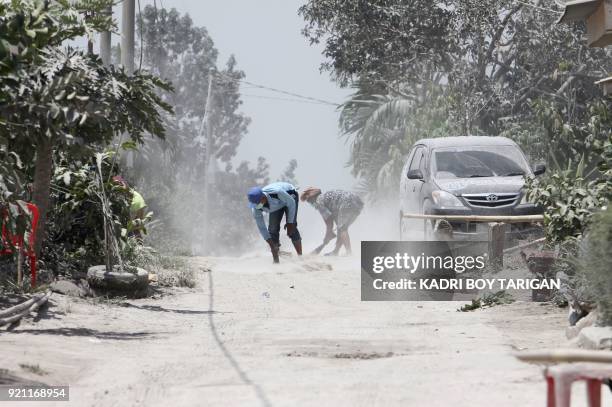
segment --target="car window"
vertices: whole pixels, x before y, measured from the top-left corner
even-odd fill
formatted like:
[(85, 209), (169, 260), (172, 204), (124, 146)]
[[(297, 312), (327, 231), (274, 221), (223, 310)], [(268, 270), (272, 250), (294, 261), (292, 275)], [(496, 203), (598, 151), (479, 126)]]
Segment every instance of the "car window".
[(529, 173), (528, 165), (519, 149), (513, 146), (475, 146), (473, 147), (443, 148), (434, 150), (433, 158), (435, 170), (435, 177), (439, 179), (458, 178), (487, 177), (506, 176), (521, 176)]
[(409, 169), (409, 171), (417, 169), (419, 169), (421, 165), (422, 158), (423, 158), (423, 154), (424, 148), (422, 147), (418, 147), (415, 152), (412, 159)]
[(421, 150), (421, 159), (418, 167), (421, 171), (423, 175), (426, 173), (426, 168), (425, 170), (426, 162), (426, 149), (424, 148), (422, 149)]

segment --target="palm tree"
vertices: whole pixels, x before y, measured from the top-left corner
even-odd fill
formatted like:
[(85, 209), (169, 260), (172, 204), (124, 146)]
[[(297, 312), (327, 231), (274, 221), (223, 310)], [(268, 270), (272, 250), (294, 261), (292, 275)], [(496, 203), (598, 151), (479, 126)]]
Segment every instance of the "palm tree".
[(387, 86), (374, 86), (364, 83), (356, 85), (356, 91), (341, 108), (340, 125), (343, 134), (351, 145), (351, 154), (348, 164), (352, 169), (352, 174), (361, 179), (361, 189), (372, 196), (380, 192), (394, 192), (397, 188), (399, 179), (398, 175), (404, 163), (405, 157), (414, 143), (420, 138), (437, 136), (446, 132), (448, 126), (444, 107), (443, 88), (437, 85), (431, 85), (415, 94), (392, 89)]

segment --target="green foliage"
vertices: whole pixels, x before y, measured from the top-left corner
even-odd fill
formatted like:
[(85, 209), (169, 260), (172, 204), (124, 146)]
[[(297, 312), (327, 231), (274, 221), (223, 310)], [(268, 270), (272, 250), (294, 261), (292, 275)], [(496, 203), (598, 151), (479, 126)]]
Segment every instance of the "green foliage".
[(34, 145), (42, 138), (67, 143), (73, 151), (83, 145), (85, 155), (91, 154), (90, 147), (109, 142), (115, 134), (126, 132), (136, 141), (141, 142), (146, 132), (163, 138), (164, 132), (158, 109), (172, 110), (155, 93), (155, 89), (171, 90), (170, 86), (151, 75), (143, 73), (132, 76), (113, 67), (107, 69), (96, 56), (69, 49), (60, 49), (62, 42), (99, 30), (108, 29), (113, 22), (100, 11), (112, 3), (106, 0), (56, 1), (17, 0), (0, 2), (0, 32), (4, 51), (0, 50), (0, 141), (9, 145), (10, 150), (23, 154), (23, 160), (30, 160)]
[(552, 0), (542, 1), (535, 7), (509, 0), (438, 0), (434, 1), (366, 0), (347, 2), (339, 0), (310, 0), (299, 11), (307, 23), (303, 34), (313, 43), (323, 42), (326, 60), (321, 68), (330, 71), (341, 86), (356, 85), (359, 91), (343, 107), (341, 126), (344, 132), (353, 138), (352, 154), (349, 164), (370, 192), (386, 189), (396, 190), (399, 165), (412, 142), (419, 138), (440, 135), (500, 135), (515, 139), (528, 153), (532, 160), (544, 160), (552, 167), (554, 156), (564, 168), (568, 160), (590, 152), (599, 140), (605, 140), (610, 130), (610, 103), (600, 100), (601, 90), (593, 82), (612, 71), (612, 63), (603, 49), (589, 48), (584, 40), (584, 25), (557, 24), (557, 4)]
[(612, 246), (612, 207), (608, 206), (607, 210), (595, 215), (586, 237), (584, 247), (579, 264), (578, 273), (583, 277), (586, 282), (586, 288), (592, 300), (598, 305), (599, 319), (599, 323), (606, 326), (612, 326), (612, 280), (609, 273), (612, 269), (612, 258), (611, 254)]
[[(528, 155), (535, 159), (549, 163), (554, 169), (563, 169), (566, 163), (573, 161), (578, 162), (579, 157), (584, 157), (587, 173), (597, 166), (601, 153), (597, 147), (603, 147), (603, 143), (612, 137), (612, 99), (606, 99), (596, 95), (583, 107), (578, 107), (570, 116), (564, 106), (555, 101), (539, 99), (532, 103), (535, 115), (535, 119), (526, 130), (523, 126), (516, 127), (517, 134), (512, 137), (523, 146)], [(524, 128), (527, 132), (521, 132)]]
[(397, 92), (387, 95), (377, 93), (385, 91), (379, 87), (371, 87), (361, 81), (355, 93), (342, 107), (340, 119), (340, 126), (345, 137), (352, 141), (350, 162), (353, 174), (362, 179), (361, 188), (364, 192), (384, 192), (386, 197), (397, 193), (397, 184), (404, 160), (414, 142), (421, 138), (447, 135), (452, 129), (448, 119), (446, 106), (447, 102), (439, 86), (437, 90), (431, 89), (425, 93), (425, 99), (413, 99)]
[[(49, 217), (49, 237), (44, 259), (48, 267), (58, 272), (69, 274), (86, 270), (90, 265), (105, 264), (104, 229), (104, 219), (102, 203), (99, 198), (100, 190), (97, 175), (98, 171), (96, 158), (92, 156), (89, 160), (74, 161), (67, 154), (61, 154), (56, 165), (52, 185), (52, 194), (53, 208)], [(102, 172), (105, 176), (104, 186), (112, 211), (113, 230), (118, 239), (124, 243), (127, 238), (126, 229), (130, 218), (129, 209), (132, 196), (129, 190), (112, 181), (112, 176), (120, 174), (112, 153), (106, 153), (102, 155)]]
[[(94, 32), (109, 29), (112, 25), (111, 18), (100, 11), (112, 4), (112, 0), (79, 0), (75, 1), (67, 0), (48, 1), (40, 0), (1, 0), (0, 5), (0, 77), (4, 81), (15, 79), (14, 74), (21, 64), (29, 64), (36, 60), (40, 51), (48, 47), (60, 46), (64, 41), (85, 35), (92, 36)], [(0, 102), (5, 101), (5, 94), (0, 92)]]
[(165, 132), (158, 109), (162, 108), (171, 111), (171, 107), (162, 101), (155, 93), (156, 88), (171, 89), (169, 85), (148, 74), (129, 76), (125, 72), (114, 67), (104, 67), (98, 57), (69, 49), (50, 48), (40, 52), (40, 57), (36, 64), (25, 67), (18, 72), (19, 81), (14, 85), (20, 87), (11, 94), (11, 104), (0, 107), (0, 116), (8, 122), (0, 130), (0, 134), (6, 137), (13, 148), (23, 154), (32, 154), (32, 145), (37, 143), (40, 138), (49, 138), (58, 143), (67, 144), (73, 154), (79, 152), (90, 154), (91, 149), (110, 142), (115, 135), (126, 132), (137, 142), (142, 142), (145, 132), (164, 138)]
[(472, 311), (479, 309), (492, 307), (498, 305), (511, 304), (516, 300), (504, 290), (501, 290), (494, 293), (489, 293), (485, 294), (478, 298), (472, 299), (471, 303), (461, 306), (457, 311), (463, 312), (467, 312)]
[(601, 159), (598, 164), (598, 169), (602, 175), (599, 182), (604, 185), (603, 187), (606, 198), (610, 201), (612, 200), (612, 131), (609, 131), (607, 140), (601, 140), (596, 142), (595, 150), (599, 153)]
[(32, 199), (40, 209), (41, 219), (37, 234), (37, 244), (44, 239), (50, 193), (49, 182), (53, 172), (53, 151), (60, 147), (72, 160), (87, 159), (96, 151), (100, 151), (119, 134), (127, 134), (134, 143), (142, 143), (146, 134), (164, 138), (165, 130), (160, 111), (172, 112), (172, 108), (157, 95), (156, 90), (171, 91), (171, 86), (152, 75), (142, 72), (131, 75), (121, 69), (105, 67), (97, 56), (62, 47), (62, 42), (84, 35), (92, 36), (95, 31), (111, 28), (113, 22), (102, 11), (113, 3), (106, 0), (55, 1), (16, 0), (0, 2), (0, 149), (17, 153), (26, 162), (35, 162), (35, 167), (25, 169), (33, 180)]
[(445, 65), (449, 62), (446, 57), (449, 50), (453, 48), (456, 35), (452, 26), (453, 12), (446, 6), (451, 2), (445, 1), (418, 0), (409, 2), (397, 0), (358, 0), (349, 2), (341, 0), (310, 0), (299, 9), (299, 14), (307, 21), (303, 32), (313, 45), (324, 41), (325, 45), (323, 53), (327, 60), (323, 65), (324, 69), (332, 71), (337, 81), (342, 85), (346, 85), (358, 78), (369, 80), (396, 78), (403, 75), (419, 76), (419, 70), (431, 63)]
[[(587, 116), (578, 122), (566, 122), (564, 113), (556, 109), (554, 104), (541, 102), (537, 106), (539, 120), (545, 131), (544, 142), (546, 150), (551, 154), (550, 146), (555, 145), (555, 155), (550, 156), (557, 169), (549, 177), (541, 182), (527, 181), (528, 199), (542, 206), (545, 210), (545, 223), (547, 238), (550, 243), (563, 243), (571, 240), (580, 239), (591, 221), (592, 213), (608, 203), (612, 195), (612, 175), (610, 168), (612, 161), (612, 149), (609, 144), (612, 139), (612, 127), (611, 100), (601, 99), (589, 104), (585, 110)], [(573, 164), (574, 157), (581, 157), (577, 164)], [(565, 169), (560, 169), (561, 163), (567, 163)]]
[[(20, 158), (16, 153), (7, 151), (0, 143), (0, 228), (3, 226), (10, 235), (15, 236), (23, 235), (29, 228), (31, 218), (26, 206), (24, 189), (22, 185), (23, 175), (21, 172), (23, 165)], [(4, 245), (12, 246), (12, 241), (0, 241), (0, 251)], [(27, 244), (28, 240), (24, 238), (24, 243)]]
[(581, 160), (576, 169), (572, 169), (571, 162), (566, 170), (553, 173), (550, 177), (542, 181), (537, 181), (529, 178), (526, 183), (527, 195), (527, 200), (541, 206), (545, 209), (544, 216), (544, 224), (548, 243), (562, 243), (580, 238), (589, 224), (593, 213), (607, 203), (605, 185), (597, 181), (589, 181), (585, 179), (584, 170), (584, 160)]
[[(30, 162), (33, 149), (30, 140), (24, 137), (29, 135), (28, 117), (19, 117), (9, 112), (15, 109), (15, 99), (28, 90), (23, 87), (28, 68), (41, 61), (41, 53), (50, 47), (60, 45), (63, 41), (92, 32), (93, 30), (107, 28), (111, 21), (107, 18), (88, 19), (66, 0), (53, 2), (36, 0), (0, 1), (0, 169), (0, 212), (8, 214), (2, 217), (11, 233), (17, 235), (23, 233), (28, 223), (23, 200), (27, 198), (24, 186), (24, 174), (18, 174), (27, 169), (22, 166), (19, 156), (26, 162)], [(28, 115), (42, 108), (37, 102), (29, 106)], [(99, 0), (100, 7), (108, 5), (111, 1)], [(34, 124), (40, 126), (45, 120)], [(75, 5), (83, 3), (79, 1)]]

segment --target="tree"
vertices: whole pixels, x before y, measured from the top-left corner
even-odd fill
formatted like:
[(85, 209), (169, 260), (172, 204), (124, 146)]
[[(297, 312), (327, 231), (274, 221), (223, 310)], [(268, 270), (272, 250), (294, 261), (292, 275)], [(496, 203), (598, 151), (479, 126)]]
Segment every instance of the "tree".
[(281, 175), (280, 180), (286, 182), (290, 183), (295, 186), (299, 186), (296, 178), (295, 171), (297, 169), (298, 163), (296, 159), (291, 159), (288, 164), (288, 165)]
[[(53, 151), (59, 148), (66, 149), (72, 154), (90, 154), (93, 149), (99, 149), (121, 133), (127, 133), (136, 143), (143, 142), (145, 132), (163, 138), (165, 133), (159, 110), (172, 111), (171, 107), (155, 93), (156, 89), (171, 90), (169, 85), (148, 73), (138, 73), (132, 76), (114, 67), (105, 67), (97, 56), (59, 47), (61, 41), (72, 39), (96, 27), (105, 28), (109, 23), (92, 26), (80, 13), (84, 9), (94, 13), (102, 10), (92, 8), (94, 4), (102, 8), (109, 2), (78, 2), (74, 5), (68, 1), (42, 2), (25, 0), (4, 4), (1, 9), (3, 30), (7, 30), (6, 41), (16, 41), (17, 45), (6, 47), (11, 51), (4, 56), (10, 66), (3, 73), (0, 90), (4, 102), (0, 107), (0, 139), (6, 143), (9, 151), (14, 151), (34, 161), (32, 199), (39, 208), (41, 217), (36, 240), (36, 252), (40, 253), (45, 231), (45, 218), (49, 207), (50, 185), (53, 169)], [(13, 54), (21, 47), (20, 55)]]
[(559, 137), (543, 119), (545, 111), (560, 113), (563, 122), (573, 128), (583, 126), (589, 119), (590, 102), (599, 99), (600, 91), (592, 82), (612, 70), (612, 63), (602, 49), (589, 49), (583, 41), (584, 29), (582, 25), (557, 25), (556, 3), (552, 0), (542, 1), (535, 7), (509, 0), (446, 0), (425, 3), (397, 0), (362, 0), (354, 2), (342, 2), (338, 0), (311, 0), (299, 10), (307, 22), (304, 34), (313, 42), (324, 41), (327, 60), (321, 67), (331, 71), (340, 85), (355, 85), (358, 92), (344, 105), (341, 122), (345, 135), (353, 139), (353, 154), (350, 162), (354, 173), (364, 178), (371, 188), (382, 180), (381, 174), (393, 174), (392, 178), (397, 180), (395, 157), (401, 157), (416, 138), (434, 135), (503, 135), (513, 138), (523, 146), (533, 159), (546, 159), (550, 164), (556, 156), (561, 162), (589, 149), (589, 141), (581, 147), (568, 139), (579, 140), (578, 134)]
[[(180, 139), (188, 138), (185, 144), (193, 143), (188, 150), (203, 153), (207, 147), (205, 143), (206, 135), (202, 123), (208, 104), (207, 97), (209, 74), (216, 71), (218, 54), (213, 41), (204, 27), (195, 27), (188, 14), (182, 15), (175, 9), (167, 10), (147, 5), (138, 19), (142, 23), (143, 63), (146, 68), (172, 82), (178, 91), (163, 97), (176, 108), (176, 120), (177, 132)], [(218, 158), (223, 162), (227, 162), (235, 155), (236, 149), (247, 130), (250, 119), (238, 112), (240, 106), (239, 81), (244, 78), (244, 73), (236, 69), (236, 59), (231, 55), (224, 68), (214, 75), (212, 110), (212, 156)]]
[(270, 182), (269, 175), (269, 166), (263, 157), (259, 157), (256, 165), (252, 167), (246, 162), (242, 162), (234, 170), (229, 163), (224, 171), (216, 174), (212, 190), (214, 202), (223, 202), (223, 205), (215, 205), (211, 206), (210, 222), (206, 227), (210, 229), (210, 234), (213, 238), (211, 246), (207, 248), (208, 252), (217, 255), (235, 255), (250, 249), (252, 242), (260, 235), (254, 224), (251, 212), (248, 208), (245, 194), (248, 189), (255, 185), (265, 185)]
[[(18, 88), (20, 78), (16, 75), (21, 65), (32, 63), (42, 49), (48, 46), (61, 44), (65, 39), (88, 33), (97, 27), (108, 25), (108, 21), (99, 18), (85, 19), (73, 9), (66, 6), (65, 2), (57, 2), (46, 4), (40, 1), (28, 1), (12, 2), (2, 1), (0, 7), (0, 105), (5, 106), (10, 104)], [(24, 165), (20, 157), (15, 151), (9, 150), (8, 124), (6, 118), (0, 117), (0, 213), (5, 225), (13, 235), (22, 235), (29, 221), (25, 207), (26, 195)], [(19, 123), (10, 123), (14, 126)]]
[(453, 12), (448, 7), (451, 1), (443, 0), (419, 0), (413, 1), (391, 0), (357, 0), (348, 2), (341, 0), (310, 0), (298, 10), (307, 23), (302, 33), (313, 43), (326, 42), (323, 53), (327, 60), (321, 68), (331, 71), (338, 82), (345, 87), (359, 78), (372, 82), (395, 82), (398, 77), (420, 77), (419, 73), (425, 65), (432, 63), (442, 66), (448, 66), (447, 56), (454, 46), (453, 40), (456, 36), (453, 30)]
[(351, 155), (349, 159), (353, 175), (361, 179), (360, 189), (365, 193), (370, 193), (374, 197), (380, 193), (387, 197), (397, 194), (398, 175), (404, 164), (404, 160), (414, 142), (421, 138), (437, 136), (452, 133), (454, 129), (448, 119), (447, 104), (443, 97), (441, 88), (433, 89), (423, 95), (426, 99), (412, 101), (398, 95), (385, 93), (384, 86), (374, 86), (361, 80), (356, 86), (356, 91), (347, 102), (342, 105), (340, 117), (340, 127), (343, 135), (350, 140)]
[[(197, 244), (206, 233), (210, 242), (219, 242), (214, 231), (223, 229), (209, 224), (208, 219), (225, 222), (225, 234), (230, 233), (237, 242), (249, 239), (249, 235), (239, 232), (228, 224), (237, 213), (230, 212), (235, 209), (244, 212), (244, 186), (235, 173), (241, 166), (235, 169), (229, 164), (235, 155), (242, 138), (246, 134), (250, 119), (241, 113), (240, 81), (246, 76), (237, 67), (236, 59), (231, 55), (223, 68), (217, 68), (218, 52), (205, 27), (195, 27), (189, 15), (181, 14), (174, 9), (169, 10), (146, 6), (138, 20), (142, 24), (143, 66), (172, 82), (178, 92), (171, 94), (160, 94), (163, 99), (175, 106), (176, 115), (169, 123), (169, 138), (163, 143), (150, 144), (148, 149), (140, 152), (137, 156), (133, 175), (139, 187), (151, 197), (150, 206), (163, 220), (170, 230), (186, 244)], [(222, 188), (228, 195), (224, 198), (219, 197), (225, 204), (222, 208), (212, 208), (213, 213), (207, 218), (202, 211), (204, 198), (213, 201), (217, 196), (218, 180), (225, 180)], [(205, 182), (210, 182), (214, 189), (209, 197), (203, 197)], [(213, 74), (211, 100), (207, 100), (209, 77)], [(204, 121), (206, 111), (210, 114), (210, 135)], [(208, 153), (212, 161), (207, 169), (205, 164)], [(237, 190), (230, 193), (231, 187)]]

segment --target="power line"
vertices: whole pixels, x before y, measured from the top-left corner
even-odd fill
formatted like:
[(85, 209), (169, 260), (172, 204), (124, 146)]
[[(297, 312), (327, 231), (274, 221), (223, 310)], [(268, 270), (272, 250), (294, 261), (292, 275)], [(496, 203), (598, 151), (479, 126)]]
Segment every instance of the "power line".
[(259, 95), (253, 94), (249, 94), (241, 93), (241, 96), (255, 98), (271, 100), (284, 101), (292, 102), (309, 104), (318, 105), (323, 105), (327, 106), (330, 104), (301, 99), (295, 99), (278, 97)]
[(286, 95), (295, 97), (317, 103), (338, 107), (340, 104), (332, 102), (318, 98), (307, 96), (302, 95), (292, 92), (270, 87), (268, 86), (256, 84), (252, 82), (241, 79), (234, 78), (221, 72), (216, 72), (220, 75), (232, 81), (249, 85), (253, 87), (270, 91)]
[(302, 95), (295, 93), (274, 88), (262, 85), (255, 84), (244, 80), (238, 80), (242, 83), (250, 85), (258, 88), (291, 96), (310, 101), (333, 106), (338, 107), (340, 104), (321, 99)]

